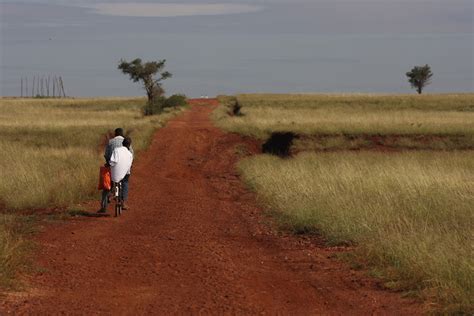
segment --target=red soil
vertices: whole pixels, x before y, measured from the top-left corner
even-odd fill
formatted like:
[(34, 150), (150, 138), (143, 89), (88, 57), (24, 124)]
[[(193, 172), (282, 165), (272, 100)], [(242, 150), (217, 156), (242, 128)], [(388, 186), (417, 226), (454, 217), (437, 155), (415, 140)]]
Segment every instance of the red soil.
[(381, 290), (376, 281), (331, 258), (339, 250), (327, 248), (312, 239), (285, 235), (275, 231), (256, 203), (255, 196), (244, 188), (235, 172), (236, 146), (247, 146), (249, 153), (258, 151), (257, 145), (234, 134), (226, 134), (212, 125), (209, 115), (216, 105), (216, 100), (194, 101), (192, 109), (169, 122), (168, 126), (157, 131), (151, 146), (136, 163), (131, 180), (130, 204), (132, 208), (119, 218), (76, 218), (57, 225), (49, 225), (36, 237), (39, 248), (36, 264), (43, 269), (28, 279), (29, 290), (25, 293), (9, 295), (5, 301), (0, 303), (0, 314), (14, 313), (19, 314), (168, 314), (172, 313), (253, 314), (420, 314), (422, 309), (415, 302), (400, 298), (399, 294)]

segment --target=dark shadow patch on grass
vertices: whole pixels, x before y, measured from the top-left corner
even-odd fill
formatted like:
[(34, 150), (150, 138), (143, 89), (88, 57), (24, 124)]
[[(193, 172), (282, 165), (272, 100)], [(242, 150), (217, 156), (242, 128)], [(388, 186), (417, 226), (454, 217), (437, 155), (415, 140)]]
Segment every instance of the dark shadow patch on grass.
[(274, 132), (270, 137), (262, 146), (262, 152), (265, 153), (274, 155), (285, 158), (290, 156), (290, 151), (293, 141), (296, 136), (293, 132)]

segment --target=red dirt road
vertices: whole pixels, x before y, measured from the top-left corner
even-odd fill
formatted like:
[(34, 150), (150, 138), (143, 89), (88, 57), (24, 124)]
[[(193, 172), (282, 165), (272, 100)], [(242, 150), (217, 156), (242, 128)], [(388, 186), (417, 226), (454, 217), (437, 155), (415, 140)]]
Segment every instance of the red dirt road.
[(36, 238), (39, 245), (37, 265), (45, 269), (29, 280), (30, 289), (27, 293), (12, 295), (0, 305), (0, 313), (51, 315), (56, 314), (190, 314), (287, 314), (300, 315), (323, 314), (420, 314), (418, 304), (400, 298), (398, 294), (380, 290), (375, 281), (330, 258), (337, 250), (327, 249), (312, 240), (279, 234), (272, 229), (255, 200), (255, 196), (244, 188), (235, 172), (236, 146), (247, 146), (250, 153), (257, 150), (255, 144), (236, 135), (224, 133), (212, 125), (209, 115), (216, 105), (216, 100), (209, 100), (207, 106), (195, 101), (192, 109), (171, 120), (167, 126), (157, 132), (149, 150), (141, 155), (134, 168), (131, 180), (130, 204), (132, 209), (119, 218), (79, 218), (55, 225), (50, 225)]

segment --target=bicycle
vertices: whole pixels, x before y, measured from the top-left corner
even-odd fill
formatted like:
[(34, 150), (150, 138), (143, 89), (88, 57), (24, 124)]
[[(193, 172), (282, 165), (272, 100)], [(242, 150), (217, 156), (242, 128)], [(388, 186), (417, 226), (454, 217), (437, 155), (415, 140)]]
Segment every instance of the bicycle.
[(121, 215), (122, 214), (124, 202), (123, 197), (123, 186), (122, 181), (118, 181), (120, 182), (114, 182), (113, 185), (113, 196), (115, 203), (115, 217), (117, 217)]

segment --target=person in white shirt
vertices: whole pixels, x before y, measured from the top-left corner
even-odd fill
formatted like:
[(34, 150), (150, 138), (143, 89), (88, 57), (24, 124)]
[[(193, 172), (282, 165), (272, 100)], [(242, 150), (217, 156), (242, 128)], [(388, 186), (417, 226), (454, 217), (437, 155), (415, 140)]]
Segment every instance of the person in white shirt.
[(115, 148), (112, 154), (109, 162), (111, 169), (111, 177), (112, 181), (117, 183), (123, 180), (123, 179), (130, 171), (133, 160), (133, 156), (127, 147), (131, 146), (130, 145), (130, 141), (126, 138), (123, 142), (123, 146)]
[[(123, 189), (124, 197), (124, 201), (126, 200), (125, 197), (128, 197), (128, 176), (130, 172), (133, 160), (133, 155), (129, 148), (131, 144), (131, 139), (127, 137), (123, 139), (122, 146), (115, 148), (112, 152), (108, 163), (110, 167), (111, 173), (111, 181), (117, 183), (123, 180), (123, 183), (126, 182)], [(101, 213), (105, 213), (107, 208), (108, 200), (107, 196), (103, 198), (101, 203), (102, 207), (98, 212)], [(108, 195), (109, 191), (106, 191)]]

